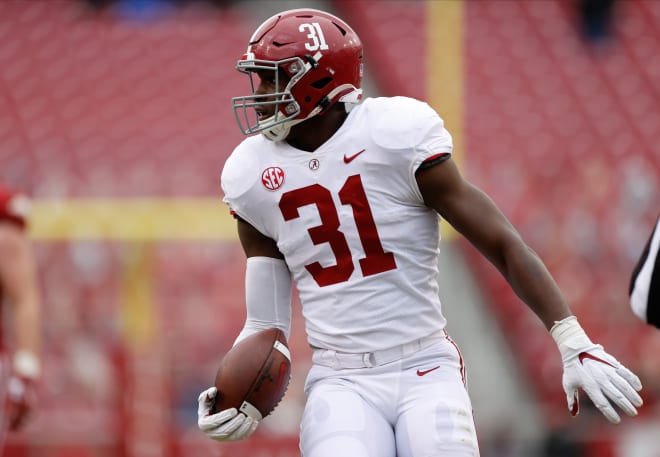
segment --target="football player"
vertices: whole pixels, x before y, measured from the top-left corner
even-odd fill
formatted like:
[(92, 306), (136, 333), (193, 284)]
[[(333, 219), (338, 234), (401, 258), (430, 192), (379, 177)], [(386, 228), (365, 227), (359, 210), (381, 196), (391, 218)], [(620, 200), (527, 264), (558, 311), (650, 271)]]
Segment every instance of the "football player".
[[(36, 270), (30, 241), (26, 232), (26, 221), (30, 202), (25, 195), (12, 191), (0, 183), (0, 304), (8, 306), (11, 332), (13, 344), (9, 345), (8, 336), (0, 334), (0, 340), (5, 348), (0, 359), (0, 391), (3, 401), (2, 415), (0, 419), (0, 450), (7, 430), (17, 430), (24, 426), (35, 406), (35, 383), (38, 379), (40, 372), (39, 352), (40, 348), (40, 296), (36, 276)], [(13, 349), (12, 354), (6, 353), (9, 346)]]
[[(304, 386), (307, 398), (301, 426), (301, 452), (306, 457), (344, 456), (412, 457), (425, 455), (478, 456), (479, 451), (462, 356), (447, 332), (438, 292), (439, 215), (447, 220), (497, 267), (516, 293), (544, 323), (557, 344), (563, 363), (563, 382), (570, 412), (577, 414), (579, 387), (583, 389), (611, 423), (621, 421), (614, 405), (632, 417), (642, 403), (639, 378), (588, 338), (545, 266), (487, 195), (462, 177), (452, 158), (452, 139), (439, 115), (426, 103), (406, 97), (363, 98), (360, 87), (363, 70), (362, 45), (357, 34), (342, 19), (321, 11), (301, 8), (274, 15), (257, 28), (236, 68), (249, 77), (253, 93), (233, 99), (233, 109), (242, 132), (249, 136), (237, 146), (225, 164), (221, 178), (224, 200), (236, 216), (238, 235), (247, 257), (246, 282), (247, 320), (236, 341), (262, 329), (274, 326), (290, 332), (292, 279), (299, 292), (308, 340), (313, 349), (313, 364)], [(247, 438), (254, 432), (260, 420), (232, 409), (209, 414), (217, 391), (213, 386), (200, 394), (198, 427), (214, 440), (229, 441)]]
[(630, 304), (635, 315), (644, 321), (656, 327), (660, 328), (660, 257), (659, 253), (660, 247), (660, 216), (659, 216), (644, 249), (632, 274), (629, 288), (630, 300)]

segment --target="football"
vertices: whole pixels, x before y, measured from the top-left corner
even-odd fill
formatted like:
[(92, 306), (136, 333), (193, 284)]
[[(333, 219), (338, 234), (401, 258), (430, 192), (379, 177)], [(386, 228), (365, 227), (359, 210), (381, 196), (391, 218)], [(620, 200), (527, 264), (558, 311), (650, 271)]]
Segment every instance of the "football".
[(246, 337), (230, 349), (222, 359), (215, 380), (215, 386), (218, 390), (212, 412), (214, 413), (229, 408), (235, 408), (249, 416), (259, 420), (269, 415), (280, 402), (286, 391), (290, 380), (291, 358), (284, 333), (280, 329), (271, 328)]

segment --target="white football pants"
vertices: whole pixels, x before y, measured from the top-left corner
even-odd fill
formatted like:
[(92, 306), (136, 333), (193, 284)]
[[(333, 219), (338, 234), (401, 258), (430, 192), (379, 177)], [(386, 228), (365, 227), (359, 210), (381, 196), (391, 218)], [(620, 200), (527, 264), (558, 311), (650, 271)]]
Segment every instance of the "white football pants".
[(307, 378), (305, 388), (307, 400), (301, 424), (301, 452), (303, 457), (479, 457), (479, 452), (471, 405), (466, 386), (462, 359), (455, 343), (443, 331), (438, 335), (425, 338), (409, 345), (369, 354), (342, 354), (324, 350), (314, 351), (313, 364)]

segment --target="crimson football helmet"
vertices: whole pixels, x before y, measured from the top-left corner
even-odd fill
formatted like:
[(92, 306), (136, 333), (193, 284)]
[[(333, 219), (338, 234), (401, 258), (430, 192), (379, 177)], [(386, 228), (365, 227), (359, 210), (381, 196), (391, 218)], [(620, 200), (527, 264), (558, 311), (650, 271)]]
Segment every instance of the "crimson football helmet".
[[(276, 14), (260, 25), (250, 39), (247, 51), (237, 63), (237, 70), (249, 75), (252, 95), (232, 98), (233, 110), (239, 126), (245, 135), (261, 132), (266, 138), (275, 141), (285, 139), (292, 126), (312, 117), (321, 114), (336, 102), (358, 104), (362, 96), (361, 83), (363, 71), (362, 58), (362, 45), (358, 36), (344, 21), (329, 13), (312, 9), (295, 9)], [(271, 76), (277, 92), (265, 94), (257, 93), (258, 80), (257, 74), (262, 78)], [(273, 114), (265, 118), (259, 114), (265, 107), (273, 105), (275, 109)], [(285, 87), (281, 87), (280, 82), (284, 75), (288, 81)]]

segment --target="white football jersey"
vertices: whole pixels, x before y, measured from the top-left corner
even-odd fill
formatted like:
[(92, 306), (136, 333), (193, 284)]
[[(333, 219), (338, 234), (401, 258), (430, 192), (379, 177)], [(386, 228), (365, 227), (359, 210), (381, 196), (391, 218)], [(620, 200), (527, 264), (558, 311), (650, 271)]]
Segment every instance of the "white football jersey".
[(260, 135), (249, 137), (236, 147), (224, 166), (221, 181), (225, 201), (235, 213), (276, 242), (285, 259), (299, 292), (309, 343), (314, 347), (346, 352), (369, 352), (406, 343), (442, 329), (446, 324), (438, 295), (439, 215), (425, 205), (415, 179), (415, 172), (422, 162), (438, 155), (452, 153), (452, 140), (438, 114), (426, 103), (405, 97), (369, 98), (353, 108), (341, 128), (325, 143), (312, 153), (296, 149), (284, 141), (272, 142)]

